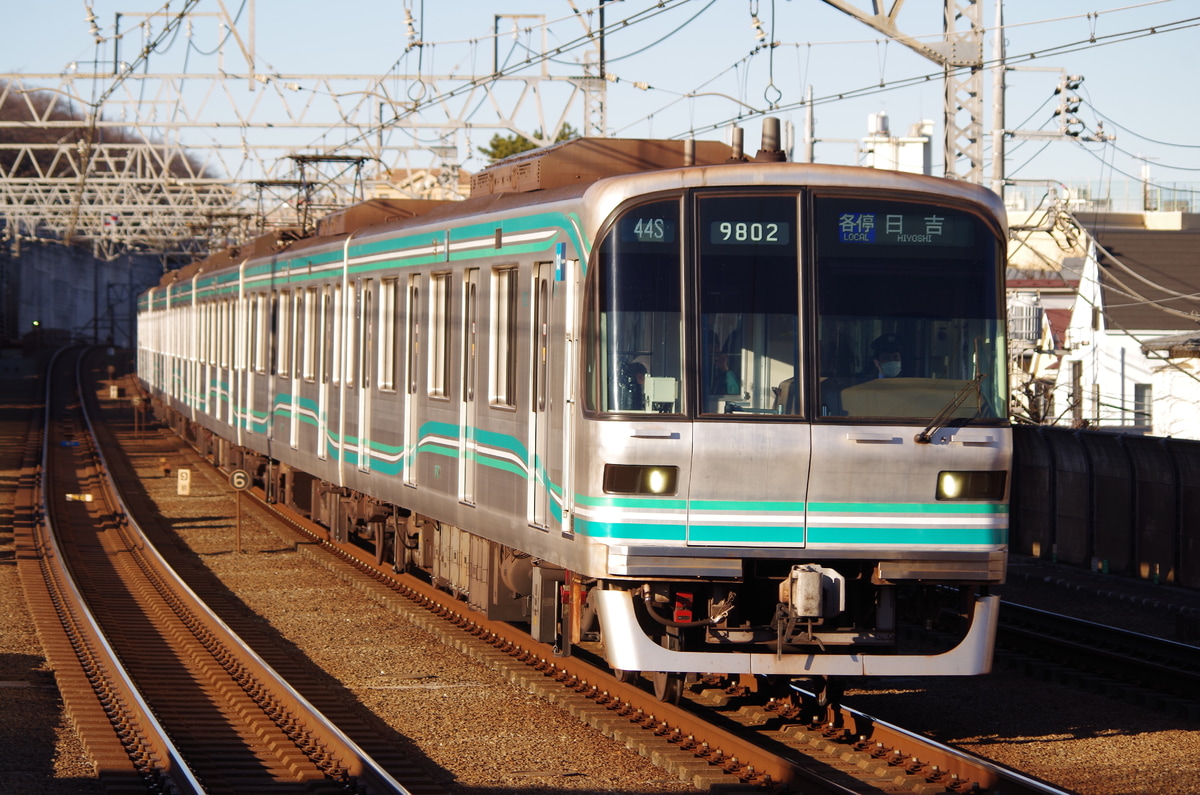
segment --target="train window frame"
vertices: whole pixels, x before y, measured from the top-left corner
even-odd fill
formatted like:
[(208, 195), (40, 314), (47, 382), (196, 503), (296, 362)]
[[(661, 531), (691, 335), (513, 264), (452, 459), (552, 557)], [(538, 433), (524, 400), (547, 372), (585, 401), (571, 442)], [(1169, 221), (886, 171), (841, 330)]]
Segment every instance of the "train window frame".
[(305, 382), (312, 383), (316, 382), (319, 347), (317, 341), (318, 329), (319, 291), (317, 287), (311, 286), (305, 290), (305, 322), (302, 377)]
[(277, 346), (275, 368), (275, 375), (281, 378), (286, 379), (290, 377), (290, 348), (292, 330), (291, 317), (291, 290), (280, 290), (275, 293), (276, 324), (275, 322)]
[[(687, 223), (690, 228), (691, 249), (687, 253), (694, 265), (688, 272), (690, 280), (687, 324), (692, 337), (687, 343), (692, 346), (694, 366), (688, 376), (694, 385), (696, 418), (708, 421), (807, 421), (808, 410), (804, 387), (806, 382), (805, 321), (806, 226), (805, 221), (806, 190), (799, 186), (769, 187), (741, 186), (734, 188), (697, 189), (689, 191)], [(789, 303), (795, 313), (705, 311), (705, 258), (721, 251), (733, 251), (750, 246), (768, 253), (777, 245), (787, 252), (794, 284)], [(749, 200), (784, 200), (790, 202), (789, 229), (783, 225), (706, 222), (703, 204), (728, 199), (743, 203)], [(736, 356), (738, 399), (731, 400), (714, 387), (716, 359), (725, 361)], [(721, 339), (719, 320), (726, 315), (737, 315), (739, 320), (724, 330), (726, 338), (717, 351), (711, 341)], [(791, 333), (791, 373), (787, 372), (788, 360), (771, 356)], [(743, 349), (734, 353), (724, 349), (735, 337)], [(747, 317), (752, 318), (753, 329), (742, 328)], [(785, 327), (788, 316), (793, 317), (790, 330)], [(771, 295), (783, 295), (781, 289)]]
[(301, 364), (303, 321), (304, 293), (302, 288), (297, 287), (292, 293), (291, 328), (288, 359), (290, 371), (295, 378), (299, 379), (301, 375)]
[(406, 337), (406, 368), (405, 372), (406, 392), (414, 397), (419, 391), (418, 377), (420, 372), (420, 347), (421, 343), (419, 310), (420, 304), (420, 274), (412, 274), (408, 284), (406, 308), (408, 317)]
[(464, 271), (462, 283), (462, 354), (461, 358), (462, 376), (462, 402), (473, 402), (476, 398), (478, 355), (478, 302), (479, 268), (469, 268)]
[(217, 318), (217, 333), (218, 339), (217, 366), (223, 369), (229, 369), (229, 336), (231, 325), (229, 317), (229, 299), (218, 301)]
[(397, 315), (397, 303), (399, 291), (399, 277), (381, 278), (380, 286), (379, 309), (380, 326), (379, 341), (379, 370), (378, 387), (381, 392), (392, 393), (397, 392), (397, 355), (396, 336), (398, 332)]
[(331, 313), (332, 345), (328, 346), (331, 353), (331, 359), (329, 373), (330, 383), (335, 386), (339, 386), (342, 382), (342, 339), (344, 332), (343, 288), (341, 284), (333, 284)]
[(358, 374), (362, 389), (370, 389), (374, 381), (374, 370), (376, 350), (377, 322), (374, 279), (362, 279), (359, 300), (359, 314), (357, 326), (360, 330)]
[[(633, 371), (610, 376), (612, 353), (610, 339), (613, 335), (626, 336), (620, 328), (613, 328), (609, 318), (616, 310), (601, 307), (603, 288), (601, 281), (608, 267), (604, 257), (611, 244), (611, 236), (620, 234), (619, 222), (640, 209), (660, 204), (672, 204), (676, 228), (673, 232), (652, 222), (649, 227), (641, 224), (626, 232), (635, 236), (634, 240), (617, 240), (618, 247), (621, 243), (654, 243), (653, 237), (669, 233), (675, 239), (664, 241), (672, 245), (676, 274), (675, 291), (678, 301), (676, 313), (681, 327), (686, 322), (689, 288), (684, 265), (690, 245), (685, 233), (688, 215), (686, 203), (687, 191), (676, 190), (634, 196), (615, 208), (597, 234), (583, 292), (583, 337), (586, 342), (580, 361), (581, 393), (584, 415), (590, 417), (631, 417), (652, 414), (656, 420), (685, 420), (689, 417), (686, 351), (682, 333), (674, 342), (675, 349), (663, 358), (676, 360), (674, 410), (665, 412), (619, 407), (622, 401), (620, 391), (614, 396), (613, 383), (628, 379)], [(652, 357), (640, 349), (635, 356), (632, 351), (622, 369), (638, 360), (645, 368), (644, 360)], [(664, 355), (671, 345), (669, 341), (660, 346)]]
[(549, 406), (549, 352), (549, 331), (551, 323), (550, 308), (550, 290), (547, 278), (539, 273), (539, 268), (535, 266), (532, 273), (531, 294), (531, 383), (530, 387), (531, 399), (534, 412), (544, 412)]
[(318, 370), (317, 377), (318, 383), (324, 385), (330, 383), (333, 359), (332, 345), (330, 344), (331, 330), (330, 325), (333, 319), (332, 285), (326, 284), (321, 289), (320, 315), (318, 321), (318, 331), (315, 336), (318, 342)]
[(255, 372), (262, 374), (268, 373), (269, 351), (269, 339), (267, 335), (268, 323), (268, 298), (264, 293), (253, 296), (253, 306), (256, 317), (252, 319), (250, 326), (250, 332), (253, 336), (251, 343), (253, 354), (256, 360), (252, 365)]
[(451, 375), (451, 343), (453, 316), (452, 306), (453, 294), (453, 271), (439, 271), (430, 274), (429, 307), (430, 350), (427, 359), (427, 393), (430, 398), (448, 401), (451, 397), (450, 381)]
[(499, 409), (516, 410), (518, 401), (519, 307), (520, 284), (519, 267), (517, 263), (493, 266), (492, 272), (491, 331), (491, 344), (489, 376), (489, 405)]
[[(849, 387), (865, 385), (870, 393), (881, 394), (879, 389), (870, 385), (878, 374), (869, 371), (872, 349), (891, 335), (900, 339), (895, 343), (909, 349), (903, 361), (916, 360), (917, 343), (907, 337), (927, 342), (925, 334), (914, 334), (898, 325), (909, 318), (880, 315), (877, 328), (870, 333), (860, 333), (861, 339), (849, 347), (850, 355), (862, 358), (861, 366), (851, 367), (848, 376), (839, 375), (845, 368), (838, 365), (838, 354), (826, 354), (824, 340), (826, 319), (839, 317), (838, 312), (826, 311), (823, 303), (826, 295), (842, 295), (846, 293), (825, 287), (822, 281), (827, 278), (827, 261), (852, 260), (848, 255), (826, 254), (826, 246), (835, 251), (835, 246), (821, 236), (820, 225), (824, 202), (875, 202), (882, 207), (890, 205), (933, 208), (939, 212), (951, 212), (972, 220), (971, 234), (983, 229), (995, 244), (993, 255), (998, 263), (1004, 263), (1006, 234), (993, 219), (973, 204), (931, 195), (896, 192), (885, 195), (873, 195), (854, 190), (825, 188), (810, 191), (806, 207), (813, 233), (805, 254), (809, 259), (810, 299), (811, 370), (815, 377), (810, 397), (814, 407), (814, 421), (833, 424), (842, 423), (858, 424), (871, 423), (920, 425), (926, 423), (954, 398), (953, 391), (946, 391), (945, 397), (933, 401), (926, 412), (907, 408), (901, 413), (870, 412), (837, 413), (837, 401), (824, 394), (835, 378), (850, 378)], [(1006, 345), (994, 345), (995, 337), (1003, 338), (1005, 331), (1005, 296), (1002, 266), (987, 268), (997, 274), (990, 288), (994, 297), (994, 315), (981, 318), (952, 316), (947, 318), (969, 332), (969, 321), (977, 322), (984, 332), (985, 350), (991, 347), (991, 356), (997, 360), (989, 375), (998, 378), (1001, 387), (986, 387), (989, 398), (985, 400), (982, 389), (976, 394), (980, 405), (988, 405), (993, 416), (960, 417), (954, 421), (978, 425), (1007, 425), (1007, 378)], [(926, 261), (955, 260), (949, 252), (956, 246), (947, 243), (940, 258), (927, 253), (923, 258), (915, 251), (908, 259)], [(901, 374), (908, 380), (938, 380), (938, 376), (926, 375), (919, 370), (911, 373), (907, 370)], [(879, 255), (878, 262), (901, 262), (903, 257)], [(937, 235), (942, 233), (943, 217), (938, 219)], [(952, 376), (961, 379), (965, 389), (968, 384), (967, 376)], [(864, 301), (861, 292), (856, 292), (857, 301)], [(993, 323), (996, 327), (988, 332), (987, 323)], [(854, 243), (841, 240), (839, 245), (846, 246)], [(906, 243), (885, 244), (895, 248)], [(961, 366), (960, 360), (946, 366)], [(860, 398), (861, 403), (872, 395), (868, 394)], [(964, 354), (963, 361), (973, 358)], [(862, 317), (875, 317), (869, 312)], [(974, 358), (979, 358), (977, 345)], [(925, 317), (913, 315), (919, 321)]]
[(344, 296), (343, 371), (343, 381), (346, 387), (353, 387), (358, 383), (359, 375), (359, 347), (363, 330), (361, 322), (361, 284), (355, 280), (348, 283)]

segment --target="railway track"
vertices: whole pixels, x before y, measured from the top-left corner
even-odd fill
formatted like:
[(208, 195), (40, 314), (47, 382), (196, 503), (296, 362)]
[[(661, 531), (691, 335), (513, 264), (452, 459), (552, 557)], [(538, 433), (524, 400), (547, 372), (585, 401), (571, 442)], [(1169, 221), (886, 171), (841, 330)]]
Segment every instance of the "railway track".
[(267, 503), (260, 491), (248, 493), (256, 511), (268, 512), (296, 535), (298, 551), (376, 601), (383, 603), (460, 651), (505, 671), (506, 677), (555, 704), (695, 786), (707, 788), (740, 784), (814, 792), (859, 793), (922, 793), (991, 791), (1001, 787), (1005, 793), (1057, 793), (1056, 789), (848, 709), (831, 713), (798, 693), (776, 699), (744, 689), (725, 690), (700, 685), (689, 688), (680, 708), (656, 701), (651, 680), (629, 684), (614, 678), (601, 663), (593, 664), (584, 656), (556, 657), (552, 647), (532, 641), (523, 631), (504, 623), (487, 621), (454, 597), (414, 577), (396, 575), (387, 564), (380, 564), (371, 551), (333, 545), (324, 529), (278, 505)]
[(32, 599), (42, 638), (54, 638), (47, 650), (58, 670), (67, 706), (107, 785), (155, 792), (200, 793), (292, 792), (381, 793), (430, 792), (439, 789), (402, 759), (390, 758), (384, 766), (323, 715), (296, 688), (284, 680), (203, 603), (203, 596), (184, 585), (143, 535), (120, 496), (109, 488), (107, 465), (91, 433), (85, 405), (93, 399), (78, 387), (77, 355), (56, 358), (47, 381), (45, 422), (40, 432), (43, 454), (41, 479), (42, 523), (29, 523), (21, 560), (42, 570), (45, 592)]
[(301, 516), (263, 500), (260, 492), (252, 493), (259, 509), (270, 511), (309, 542), (299, 548), (307, 556), (365, 594), (399, 611), (457, 650), (507, 670), (508, 677), (701, 789), (741, 783), (813, 793), (904, 793), (1003, 792), (1007, 795), (1054, 795), (1061, 790), (847, 708), (832, 710), (817, 706), (815, 696), (795, 691), (781, 699), (741, 688), (724, 689), (697, 684), (686, 689), (681, 706), (660, 702), (653, 696), (653, 679), (631, 684), (615, 678), (595, 654), (557, 658), (549, 646), (532, 641), (524, 632), (503, 622), (487, 621), (450, 595), (412, 577), (392, 574), (366, 551), (335, 546)]
[(1054, 677), (1118, 697), (1129, 698), (1173, 712), (1194, 713), (1196, 701), (1200, 699), (1200, 648), (1189, 645), (1062, 615), (1010, 602), (1003, 603), (997, 642), (1003, 650), (1029, 661), (1030, 670), (1038, 675)]

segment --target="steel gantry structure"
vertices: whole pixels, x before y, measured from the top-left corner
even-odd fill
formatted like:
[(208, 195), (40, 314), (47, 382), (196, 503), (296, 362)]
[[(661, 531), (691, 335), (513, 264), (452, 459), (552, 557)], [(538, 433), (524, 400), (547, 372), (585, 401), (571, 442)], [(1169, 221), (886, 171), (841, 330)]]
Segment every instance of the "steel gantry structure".
[[(977, 184), (984, 184), (983, 145), (983, 76), (984, 62), (982, 7), (976, 0), (944, 0), (943, 39), (931, 42), (918, 39), (903, 32), (896, 21), (906, 0), (893, 0), (888, 10), (883, 10), (884, 0), (871, 0), (872, 12), (867, 12), (847, 0), (823, 0), (828, 4), (870, 26), (942, 67), (944, 71), (944, 159), (946, 175)], [(997, 103), (1002, 103), (1002, 97), (996, 97)], [(1002, 121), (996, 129), (1003, 129)]]
[[(586, 118), (585, 133), (602, 136), (604, 83), (595, 67), (599, 39), (582, 13), (585, 33), (569, 47), (586, 55), (577, 75), (550, 74), (550, 53), (545, 46), (509, 69), (494, 63), (492, 72), (477, 76), (393, 71), (383, 75), (280, 74), (261, 67), (255, 56), (253, 0), (246, 19), (232, 18), (221, 0), (215, 13), (198, 13), (190, 0), (177, 15), (118, 16), (115, 31), (126, 21), (126, 31), (104, 39), (92, 19), (98, 54), (95, 62), (70, 64), (61, 73), (0, 75), (0, 212), (5, 240), (50, 239), (90, 246), (101, 259), (136, 249), (185, 258), (243, 240), (270, 229), (310, 225), (321, 211), (370, 196), (443, 198), (458, 193), (459, 165), (471, 151), (470, 131), (510, 132), (541, 143), (553, 142), (573, 111)], [(194, 35), (195, 25), (214, 26), (221, 42), (205, 71), (150, 69), (170, 60), (163, 43)], [(405, 52), (418, 51), (424, 45), (411, 24)], [(522, 126), (521, 119), (536, 119), (540, 135)], [(125, 40), (134, 33), (142, 35), (139, 47)], [(518, 32), (532, 37), (536, 22)], [(122, 50), (136, 57), (122, 62)]]

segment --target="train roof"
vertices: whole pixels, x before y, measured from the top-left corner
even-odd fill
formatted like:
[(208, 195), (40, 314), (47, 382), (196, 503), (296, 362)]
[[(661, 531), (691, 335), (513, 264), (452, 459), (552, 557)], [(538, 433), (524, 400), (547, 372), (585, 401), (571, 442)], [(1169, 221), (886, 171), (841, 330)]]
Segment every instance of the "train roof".
[(689, 166), (716, 165), (738, 159), (727, 144), (714, 141), (579, 138), (507, 158), (472, 176), (471, 197), (504, 193), (520, 193), (589, 184), (602, 178)]
[[(165, 286), (250, 259), (280, 254), (301, 244), (306, 248), (335, 241), (359, 230), (375, 227), (382, 231), (420, 216), (431, 221), (503, 210), (507, 207), (565, 200), (582, 194), (595, 183), (609, 178), (726, 164), (783, 162), (786, 158), (778, 145), (778, 128), (769, 133), (765, 127), (762, 147), (753, 158), (743, 155), (740, 136), (736, 135), (733, 146), (717, 141), (591, 138), (579, 138), (508, 157), (471, 176), (471, 196), (465, 200), (373, 199), (338, 210), (319, 220), (315, 231), (306, 236), (300, 228), (278, 229), (241, 245), (217, 251), (202, 260), (164, 274), (158, 286)], [(844, 182), (844, 174), (863, 171), (857, 167), (804, 165), (805, 169), (832, 182)], [(930, 178), (875, 170), (873, 178), (899, 188)], [(955, 183), (953, 192), (979, 188)]]

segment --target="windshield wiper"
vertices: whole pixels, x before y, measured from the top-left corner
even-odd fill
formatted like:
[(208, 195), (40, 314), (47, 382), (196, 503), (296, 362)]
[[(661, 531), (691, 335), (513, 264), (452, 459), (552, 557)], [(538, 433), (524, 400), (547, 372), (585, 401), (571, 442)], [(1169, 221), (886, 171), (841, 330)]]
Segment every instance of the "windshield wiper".
[(964, 385), (938, 414), (934, 416), (929, 425), (913, 439), (917, 444), (927, 444), (933, 441), (932, 436), (937, 430), (944, 426), (962, 404), (970, 392), (974, 391), (981, 398), (981, 381), (987, 377), (987, 373), (980, 373)]

